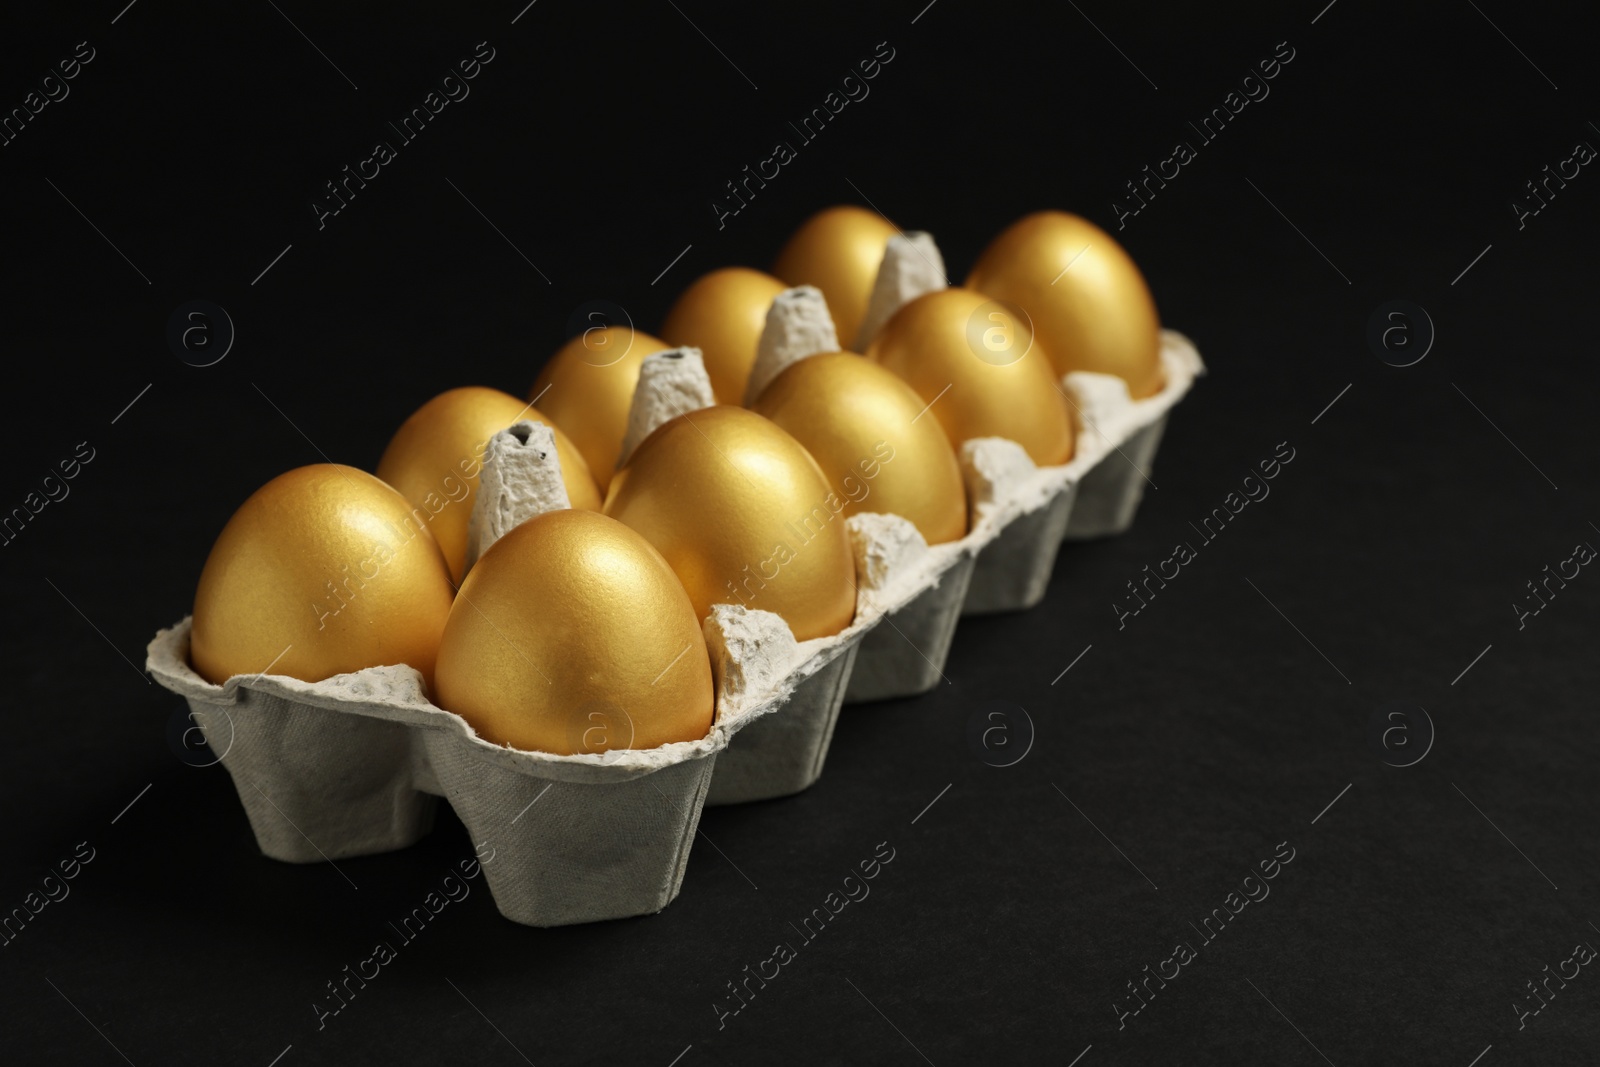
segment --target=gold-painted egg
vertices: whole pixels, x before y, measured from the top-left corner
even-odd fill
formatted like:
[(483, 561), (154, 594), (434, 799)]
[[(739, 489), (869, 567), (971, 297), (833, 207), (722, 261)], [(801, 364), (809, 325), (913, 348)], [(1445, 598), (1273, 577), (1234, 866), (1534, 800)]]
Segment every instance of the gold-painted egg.
[(519, 525), (488, 548), (462, 584), (438, 650), (436, 703), (466, 719), (486, 741), (519, 749), (568, 754), (630, 748), (643, 749), (705, 737), (714, 722), (714, 691), (707, 647), (689, 598), (665, 560), (644, 538), (621, 523), (597, 513), (563, 509), (538, 515)]
[(846, 499), (845, 516), (860, 513), (893, 513), (912, 521), (929, 544), (958, 540), (967, 532), (967, 511), (961, 471), (951, 444), (937, 420), (926, 413), (927, 403), (906, 382), (883, 367), (849, 351), (811, 355), (790, 365), (764, 389), (751, 408), (793, 435), (817, 461), (832, 488)]
[(835, 634), (850, 624), (855, 611), (854, 557), (845, 527), (844, 498), (830, 489), (822, 469), (801, 444), (770, 420), (738, 407), (718, 406), (684, 414), (663, 424), (641, 443), (611, 485), (604, 512), (637, 530), (660, 551), (688, 591), (697, 618), (704, 620), (715, 603), (739, 604), (781, 615), (800, 641)]
[(886, 324), (867, 355), (906, 381), (923, 399), (957, 451), (966, 439), (1004, 436), (1021, 444), (1035, 464), (1045, 466), (1065, 463), (1073, 454), (1074, 436), (1068, 407), (1049, 360), (1034, 344), (1026, 323), (995, 301), (965, 288), (948, 288), (920, 296), (900, 309)]
[(201, 676), (217, 685), (236, 675), (277, 674), (312, 682), (374, 666), (408, 664), (432, 680), (437, 649), (453, 597), (449, 568), (425, 523), (397, 490), (367, 472), (341, 465), (320, 464), (293, 469), (262, 486), (234, 513), (216, 541), (203, 568), (196, 593), (190, 644), (190, 663)]
[(1161, 390), (1164, 377), (1160, 361), (1160, 321), (1147, 282), (1129, 255), (1112, 236), (1082, 217), (1058, 211), (1043, 211), (1020, 218), (992, 241), (967, 277), (965, 287), (1021, 308), (1032, 323), (1036, 338), (1053, 363), (1058, 377), (1077, 369), (1122, 376), (1135, 399), (1151, 396)]
[(822, 290), (842, 345), (853, 344), (868, 305), (889, 238), (899, 233), (894, 224), (875, 212), (857, 206), (847, 205), (828, 208), (813, 215), (793, 234), (776, 261), (773, 273), (790, 286), (812, 285)]
[(522, 419), (552, 426), (564, 486), (574, 509), (600, 510), (602, 498), (585, 460), (571, 440), (541, 411), (509, 394), (485, 387), (461, 387), (441, 393), (416, 410), (395, 433), (379, 462), (376, 473), (430, 517), (429, 527), (450, 565), (452, 578), (458, 585), (465, 571), (469, 522), (488, 439)]
[(529, 395), (554, 425), (564, 432), (584, 458), (602, 494), (611, 481), (627, 428), (628, 418), (643, 359), (672, 346), (651, 335), (623, 326), (594, 327), (570, 339), (544, 366)]
[(700, 348), (716, 400), (720, 403), (740, 404), (773, 299), (787, 288), (780, 280), (762, 272), (740, 266), (714, 270), (696, 280), (678, 297), (662, 326), (661, 335), (674, 346), (692, 346)]

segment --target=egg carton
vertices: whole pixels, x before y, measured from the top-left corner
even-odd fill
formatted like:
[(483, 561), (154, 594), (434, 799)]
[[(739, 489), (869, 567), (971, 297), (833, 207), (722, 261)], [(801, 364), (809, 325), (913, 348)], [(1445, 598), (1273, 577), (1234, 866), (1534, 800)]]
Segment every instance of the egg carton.
[[(704, 804), (749, 802), (799, 792), (818, 781), (843, 701), (921, 691), (937, 683), (958, 617), (972, 604), (1031, 604), (1041, 595), (1081, 478), (1142, 432), (1155, 448), (1161, 420), (1203, 369), (1191, 343), (1170, 331), (1162, 338), (1168, 385), (1156, 398), (1119, 404), (1098, 375), (1070, 375), (1065, 383), (1086, 416), (1073, 462), (1059, 467), (1035, 468), (1017, 444), (996, 437), (966, 443), (961, 457), (973, 511), (972, 531), (959, 542), (929, 547), (905, 518), (859, 514), (847, 522), (856, 558), (857, 610), (854, 622), (838, 635), (799, 643), (780, 616), (735, 605), (716, 605), (704, 625), (717, 680), (717, 715), (706, 738), (647, 749), (564, 755), (514, 750), (485, 742), (463, 718), (430, 703), (418, 671), (402, 665), (371, 668), (315, 682), (265, 674), (209, 683), (188, 666), (190, 618), (158, 633), (148, 646), (147, 668), (160, 684), (185, 698), (195, 721), (233, 779), (262, 853), (289, 863), (327, 862), (405, 848), (430, 832), (441, 796), (447, 798), (474, 840), (496, 857), (483, 868), (498, 910), (512, 921), (535, 926), (563, 925), (654, 913), (677, 897)], [(483, 483), (502, 487), (500, 525), (507, 523), (506, 495), (536, 501), (541, 494), (495, 472), (515, 449), (537, 448), (536, 424), (521, 424), (497, 437), (485, 459)], [(1140, 482), (1112, 494), (1115, 508), (1136, 509)], [(475, 521), (496, 503), (484, 495), (475, 511)]]

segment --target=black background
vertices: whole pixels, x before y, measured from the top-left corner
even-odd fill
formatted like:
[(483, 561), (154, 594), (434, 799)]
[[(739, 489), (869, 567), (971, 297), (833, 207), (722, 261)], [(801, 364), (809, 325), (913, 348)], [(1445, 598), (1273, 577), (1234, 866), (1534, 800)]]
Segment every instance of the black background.
[[(371, 1063), (1060, 1063), (1257, 1063), (1578, 1064), (1600, 1059), (1592, 967), (1519, 1030), (1513, 1002), (1584, 940), (1600, 943), (1595, 707), (1598, 582), (1587, 570), (1520, 631), (1512, 602), (1596, 530), (1593, 341), (1597, 178), (1587, 169), (1520, 230), (1510, 204), (1524, 182), (1598, 132), (1591, 28), (1552, 4), (1323, 2), (1202, 6), (936, 4), (534, 4), (390, 5), (346, 16), (288, 0), (213, 7), (111, 2), (7, 13), (0, 35), (5, 110), (83, 39), (97, 56), (0, 156), (7, 255), (0, 510), (10, 510), (85, 439), (96, 458), (1, 554), (6, 682), (0, 910), (10, 911), (82, 840), (97, 857), (0, 955), (0, 1059), (60, 1064)], [(181, 701), (143, 678), (144, 642), (186, 613), (208, 546), (238, 503), (277, 472), (327, 457), (370, 469), (403, 416), (438, 390), (475, 382), (523, 393), (585, 299), (612, 299), (652, 330), (681, 286), (717, 265), (768, 265), (787, 232), (819, 206), (867, 200), (905, 227), (932, 230), (958, 278), (992, 234), (1025, 211), (1061, 206), (1115, 229), (1111, 200), (1284, 40), (1296, 58), (1119, 236), (1147, 273), (1166, 323), (1194, 337), (1211, 369), (1174, 415), (1136, 526), (1118, 539), (1064, 547), (1045, 604), (1027, 614), (962, 621), (942, 686), (919, 699), (845, 708), (822, 781), (798, 798), (706, 812), (680, 898), (656, 917), (549, 931), (501, 920), (480, 882), (321, 1032), (310, 1004), (473, 848), (453, 816), (410, 850), (328, 866), (292, 867), (260, 857), (225, 771), (185, 766), (166, 740)], [(311, 198), (484, 39), (496, 59), (345, 211), (317, 229)], [(1111, 603), (1284, 440), (1296, 460), (1169, 588), (1120, 631)], [(896, 58), (757, 198), (719, 230), (711, 200), (884, 40)], [(883, 840), (896, 859), (757, 999), (720, 1029), (712, 1004)], [(1113, 1005), (1283, 840), (1297, 851), (1271, 888), (1121, 1031)], [(227, 308), (238, 340), (219, 365), (187, 367), (163, 339), (169, 312), (196, 297)], [(1438, 339), (1419, 365), (1388, 367), (1365, 343), (1368, 315), (1396, 297), (1426, 307)], [(1366, 743), (1370, 715), (1390, 700), (1428, 709), (1438, 738), (1416, 766), (1387, 767)], [(1038, 733), (1021, 763), (992, 768), (967, 744), (968, 719), (993, 700), (1025, 707)]]

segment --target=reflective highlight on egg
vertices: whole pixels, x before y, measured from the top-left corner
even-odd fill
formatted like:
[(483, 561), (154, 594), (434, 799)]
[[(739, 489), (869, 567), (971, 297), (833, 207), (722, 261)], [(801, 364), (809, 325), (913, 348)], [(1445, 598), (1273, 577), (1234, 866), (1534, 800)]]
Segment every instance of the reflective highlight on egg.
[(641, 363), (648, 355), (673, 347), (652, 335), (618, 326), (595, 327), (571, 338), (544, 366), (529, 395), (557, 428), (566, 434), (583, 457), (602, 494), (612, 478), (621, 447)]
[(966, 280), (966, 287), (1023, 309), (1032, 322), (1038, 340), (1060, 376), (1077, 369), (1122, 376), (1135, 399), (1151, 396), (1162, 389), (1163, 374), (1160, 362), (1160, 324), (1153, 298), (1137, 265), (1112, 236), (1085, 219), (1058, 210), (1031, 214), (1012, 224), (986, 248)]
[(794, 436), (813, 455), (833, 490), (846, 499), (845, 516), (860, 513), (893, 513), (912, 521), (930, 545), (955, 540), (967, 533), (967, 512), (961, 470), (952, 446), (935, 417), (921, 417), (927, 404), (909, 385), (887, 369), (851, 352), (809, 355), (788, 367), (766, 388), (751, 407)]
[(714, 603), (738, 604), (782, 615), (799, 641), (831, 635), (850, 625), (855, 609), (854, 562), (843, 516), (845, 499), (829, 488), (824, 472), (800, 443), (768, 419), (734, 406), (717, 406), (685, 414), (663, 424), (647, 437), (613, 480), (604, 511), (638, 531), (660, 551), (688, 591), (697, 618), (704, 620)]
[(439, 394), (414, 412), (394, 435), (379, 462), (377, 476), (390, 484), (431, 517), (429, 527), (449, 563), (453, 580), (459, 584), (465, 570), (469, 522), (488, 439), (518, 421), (529, 420), (552, 426), (563, 481), (573, 508), (600, 510), (601, 494), (580, 451), (551, 419), (532, 406), (507, 393), (483, 387), (462, 387)]
[(371, 474), (343, 465), (320, 464), (287, 471), (259, 489), (234, 513), (211, 549), (196, 590), (189, 658), (197, 674), (218, 685), (234, 676), (268, 673), (315, 681), (373, 666), (408, 664), (432, 680), (436, 652), (453, 597), (448, 565), (423, 520), (400, 493)]
[(857, 206), (847, 205), (826, 208), (812, 216), (793, 234), (776, 261), (773, 273), (790, 286), (813, 285), (822, 290), (842, 344), (852, 344), (864, 317), (889, 238), (899, 232), (895, 225), (875, 212)]
[(700, 349), (718, 403), (741, 404), (772, 300), (787, 287), (780, 280), (762, 272), (742, 267), (716, 269), (698, 279), (678, 297), (663, 324), (661, 335), (674, 346), (693, 346)]
[(541, 514), (517, 526), (488, 549), (463, 583), (438, 650), (437, 704), (465, 718), (486, 741), (519, 749), (568, 754), (626, 748), (641, 749), (704, 737), (713, 724), (714, 698), (710, 657), (690, 600), (666, 561), (644, 538), (621, 523), (593, 512), (562, 510)]
[(979, 293), (958, 287), (928, 293), (902, 307), (888, 322), (869, 350), (868, 356), (906, 381), (921, 396), (957, 451), (965, 440), (980, 437), (1005, 437), (1020, 443), (1036, 465), (1059, 465), (1072, 457), (1074, 441), (1072, 419), (1050, 363), (1037, 347), (1026, 322)]

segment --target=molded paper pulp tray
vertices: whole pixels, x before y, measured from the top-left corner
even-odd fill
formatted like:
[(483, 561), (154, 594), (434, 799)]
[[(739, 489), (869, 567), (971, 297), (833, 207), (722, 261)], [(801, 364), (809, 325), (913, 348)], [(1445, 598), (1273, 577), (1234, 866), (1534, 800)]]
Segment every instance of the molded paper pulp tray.
[(911, 696), (930, 690), (940, 682), (976, 560), (970, 551), (951, 554), (948, 568), (936, 573), (905, 605), (885, 615), (884, 624), (876, 627), (863, 639), (844, 699), (846, 704)]
[(857, 621), (838, 635), (797, 643), (783, 618), (773, 614), (719, 603), (704, 625), (719, 685), (719, 717), (731, 709), (740, 714), (753, 703), (753, 715), (723, 755), (712, 777), (706, 804), (721, 805), (771, 799), (797, 793), (813, 785), (820, 776), (861, 639), (877, 621), (857, 615)]
[(1139, 402), (1113, 396), (1110, 410), (1091, 415), (1098, 430), (1091, 430), (1100, 459), (1082, 478), (1065, 536), (1075, 541), (1123, 533), (1133, 521), (1172, 407), (1185, 396), (1197, 376), (1204, 374), (1204, 366), (1191, 340), (1176, 331), (1163, 330), (1161, 355), (1166, 378), (1162, 391)]
[(748, 699), (722, 706), (707, 738), (648, 749), (562, 756), (497, 747), (477, 737), (465, 720), (428, 702), (418, 672), (407, 666), (376, 667), (312, 683), (282, 676), (237, 676), (218, 687), (201, 678), (187, 665), (190, 619), (152, 639), (146, 666), (161, 685), (185, 697), (196, 721), (234, 781), (261, 850), (269, 857), (295, 863), (330, 861), (407, 847), (430, 830), (438, 796), (447, 796), (476, 844), (493, 849), (494, 860), (482, 866), (500, 913), (521, 924), (551, 926), (654, 913), (676, 897), (717, 758), (740, 728), (777, 708), (780, 698)]

